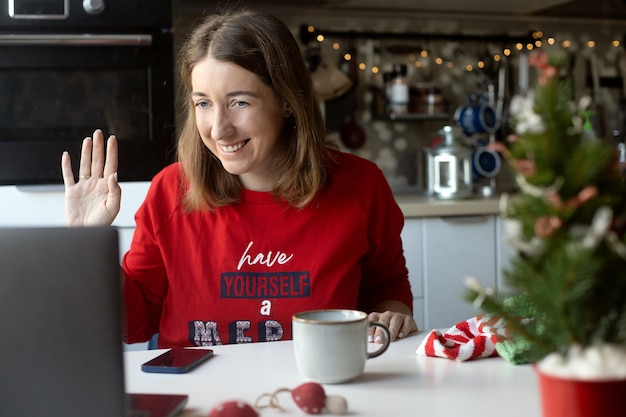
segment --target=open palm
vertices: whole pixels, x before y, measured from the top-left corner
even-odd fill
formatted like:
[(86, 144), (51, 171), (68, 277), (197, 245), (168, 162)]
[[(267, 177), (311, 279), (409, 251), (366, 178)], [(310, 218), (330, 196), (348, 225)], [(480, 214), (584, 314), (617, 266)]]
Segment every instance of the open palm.
[(100, 226), (112, 224), (120, 209), (121, 195), (121, 189), (117, 181), (118, 153), (118, 146), (116, 136), (110, 136), (106, 143), (106, 159), (105, 155), (105, 142), (103, 132), (97, 128), (92, 137), (85, 138), (82, 145), (77, 183), (72, 169), (70, 156), (68, 152), (63, 152), (61, 164), (65, 191), (65, 210), (66, 222), (68, 226)]

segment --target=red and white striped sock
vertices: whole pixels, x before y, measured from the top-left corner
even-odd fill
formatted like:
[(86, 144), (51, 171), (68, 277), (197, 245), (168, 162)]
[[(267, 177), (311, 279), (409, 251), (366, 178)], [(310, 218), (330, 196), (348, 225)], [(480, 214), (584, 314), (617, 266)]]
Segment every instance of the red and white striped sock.
[(493, 357), (498, 355), (495, 347), (498, 342), (506, 338), (506, 331), (503, 325), (505, 321), (483, 314), (458, 323), (443, 334), (438, 330), (431, 331), (417, 349), (416, 353), (423, 356), (440, 357), (461, 361), (487, 357)]

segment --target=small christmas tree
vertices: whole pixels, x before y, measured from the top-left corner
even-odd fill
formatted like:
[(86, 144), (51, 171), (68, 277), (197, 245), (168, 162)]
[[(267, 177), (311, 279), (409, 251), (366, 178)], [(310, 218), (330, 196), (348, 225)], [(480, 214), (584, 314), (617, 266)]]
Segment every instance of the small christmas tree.
[(514, 173), (520, 191), (510, 196), (503, 196), (501, 203), (507, 240), (517, 252), (508, 269), (503, 272), (509, 293), (494, 294), (492, 290), (481, 288), (476, 281), (470, 281), (468, 298), (485, 311), (504, 318), (511, 337), (500, 348), (514, 349), (517, 362), (534, 362), (553, 352), (565, 354), (573, 346), (584, 348), (601, 342), (626, 347), (626, 187), (620, 173), (615, 145), (604, 139), (589, 137), (589, 123), (585, 123), (590, 99), (584, 98), (574, 103), (572, 80), (561, 71), (565, 57), (540, 51), (530, 56), (529, 63), (536, 68), (538, 77), (534, 91), (513, 98), (510, 107), (515, 134), (508, 138), (509, 146), (497, 144)]

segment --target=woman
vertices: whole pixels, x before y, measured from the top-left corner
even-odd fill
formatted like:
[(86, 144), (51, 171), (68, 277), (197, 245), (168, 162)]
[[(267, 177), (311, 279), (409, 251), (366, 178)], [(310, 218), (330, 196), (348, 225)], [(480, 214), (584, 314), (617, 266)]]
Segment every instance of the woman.
[[(154, 177), (147, 197), (135, 216), (137, 226), (129, 252), (123, 258), (127, 343), (146, 341), (159, 332), (159, 347), (208, 345), (291, 339), (291, 316), (298, 311), (325, 308), (357, 308), (370, 312), (370, 320), (387, 324), (394, 339), (418, 330), (411, 311), (412, 297), (400, 236), (404, 219), (382, 174), (373, 163), (336, 150), (326, 139), (323, 120), (312, 87), (311, 79), (295, 39), (281, 20), (261, 12), (242, 11), (210, 16), (191, 33), (179, 55), (186, 114), (178, 144), (178, 160)], [(103, 134), (97, 129), (92, 137), (84, 139), (79, 168), (79, 181), (75, 182), (68, 153), (61, 158), (66, 194), (66, 217), (69, 225), (110, 225), (119, 211), (121, 192), (116, 180), (118, 141), (112, 135), (105, 146)], [(372, 341), (383, 341), (372, 329)]]

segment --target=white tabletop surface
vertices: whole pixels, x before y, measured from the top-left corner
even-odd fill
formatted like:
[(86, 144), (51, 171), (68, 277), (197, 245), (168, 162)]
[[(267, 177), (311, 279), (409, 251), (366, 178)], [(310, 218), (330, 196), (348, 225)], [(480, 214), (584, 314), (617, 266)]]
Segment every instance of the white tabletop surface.
[[(364, 374), (349, 383), (323, 385), (327, 395), (342, 395), (348, 400), (349, 415), (366, 417), (370, 416), (475, 417), (539, 417), (541, 413), (537, 377), (529, 365), (511, 365), (500, 358), (490, 358), (458, 363), (448, 359), (418, 356), (414, 351), (428, 332), (421, 333), (393, 343), (384, 354), (367, 362)], [(183, 375), (143, 373), (139, 365), (164, 351), (160, 350), (126, 352), (126, 391), (131, 392), (182, 393), (190, 395), (183, 416), (206, 416), (214, 405), (225, 400), (240, 399), (253, 405), (259, 396), (284, 387), (292, 389), (307, 381), (297, 373), (291, 341), (214, 346), (215, 356), (191, 372)], [(295, 404), (287, 392), (277, 395), (284, 412), (267, 409), (260, 412), (260, 416), (306, 416)]]

